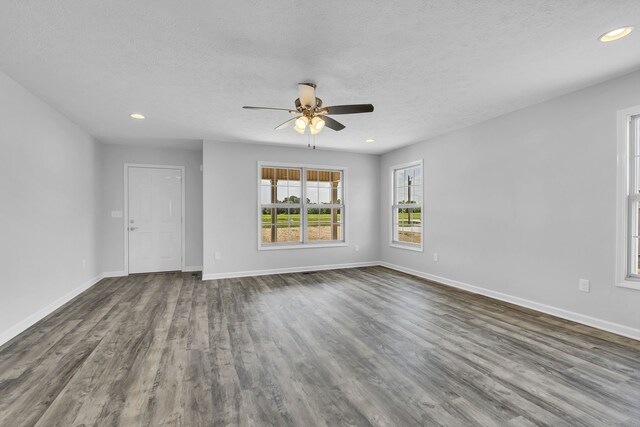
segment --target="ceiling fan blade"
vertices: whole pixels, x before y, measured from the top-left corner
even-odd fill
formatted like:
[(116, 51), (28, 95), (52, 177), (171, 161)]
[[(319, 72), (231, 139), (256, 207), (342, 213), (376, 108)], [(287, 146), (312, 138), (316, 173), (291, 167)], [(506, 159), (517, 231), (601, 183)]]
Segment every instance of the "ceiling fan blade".
[(374, 106), (371, 104), (353, 104), (351, 105), (341, 105), (324, 107), (320, 109), (321, 113), (334, 115), (343, 114), (369, 113), (374, 111)]
[(302, 106), (309, 106), (312, 108), (316, 108), (316, 100), (315, 91), (316, 85), (312, 83), (299, 83), (298, 86), (299, 99)]
[(338, 131), (339, 131), (345, 128), (345, 126), (339, 122), (332, 118), (327, 116), (322, 116), (322, 118), (325, 122), (325, 126), (333, 130)]
[(293, 118), (288, 120), (276, 127), (275, 126), (275, 130), (280, 130), (288, 127), (291, 123), (295, 122), (300, 116), (297, 116)]
[(284, 108), (261, 107), (249, 106), (243, 106), (243, 109), (265, 110), (273, 110), (286, 111), (294, 113), (297, 113), (297, 111), (295, 110)]

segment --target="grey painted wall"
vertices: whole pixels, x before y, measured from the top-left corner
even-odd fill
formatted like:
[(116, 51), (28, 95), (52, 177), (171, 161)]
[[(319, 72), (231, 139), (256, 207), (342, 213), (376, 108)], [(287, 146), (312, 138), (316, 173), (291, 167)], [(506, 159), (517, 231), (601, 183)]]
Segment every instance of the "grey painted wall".
[(111, 218), (111, 211), (124, 211), (124, 163), (162, 165), (185, 166), (186, 179), (185, 184), (185, 212), (186, 220), (185, 227), (186, 267), (202, 267), (202, 175), (200, 168), (202, 161), (202, 150), (143, 147), (126, 145), (106, 144), (100, 144), (101, 180), (101, 189), (102, 205), (100, 215), (101, 230), (100, 241), (102, 246), (103, 272), (121, 272), (124, 268), (124, 218)]
[[(380, 181), (382, 191), (380, 233), (387, 240), (390, 216), (389, 166), (423, 158), (425, 167), (425, 253), (418, 253), (389, 247), (388, 240), (381, 243), (381, 258), (386, 262), (635, 328), (640, 328), (640, 291), (615, 287), (616, 163), (616, 115), (618, 110), (640, 104), (640, 74), (638, 72), (424, 142), (382, 155)], [(578, 292), (578, 278), (591, 280), (591, 293)], [(433, 262), (433, 253), (439, 253), (439, 262)]]
[(27, 319), (95, 278), (102, 270), (99, 262), (97, 230), (98, 196), (98, 175), (97, 142), (90, 136), (37, 97), (0, 72), (0, 196), (0, 270), (2, 274), (0, 281), (0, 343), (13, 335), (9, 331), (20, 332), (15, 328)]
[[(204, 274), (214, 274), (337, 264), (377, 261), (379, 257), (378, 215), (376, 211), (379, 204), (378, 176), (379, 156), (317, 150), (302, 148), (284, 148), (272, 146), (205, 141), (203, 149), (204, 177)], [(346, 183), (346, 212), (348, 247), (257, 251), (257, 161), (270, 161), (292, 163), (345, 166), (349, 169)], [(214, 260), (214, 252), (222, 253), (219, 261)], [(359, 252), (354, 251), (356, 243), (360, 248)]]

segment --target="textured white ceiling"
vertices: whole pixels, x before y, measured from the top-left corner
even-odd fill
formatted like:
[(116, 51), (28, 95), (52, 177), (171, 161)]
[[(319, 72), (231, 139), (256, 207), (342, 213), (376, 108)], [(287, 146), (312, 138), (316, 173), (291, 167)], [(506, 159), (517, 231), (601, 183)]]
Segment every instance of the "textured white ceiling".
[[(339, 133), (326, 129), (316, 139), (318, 147), (367, 152), (382, 152), (491, 118), (640, 68), (640, 28), (626, 39), (604, 45), (596, 40), (600, 34), (623, 25), (640, 25), (640, 0), (497, 0), (309, 1), (95, 0), (69, 1), (16, 0), (3, 2), (0, 18), (0, 69), (41, 97), (99, 139), (112, 142), (161, 140), (178, 146), (194, 139), (306, 145), (306, 138), (289, 129), (277, 132), (272, 129), (290, 116), (285, 112), (242, 111), (241, 105), (292, 107), (298, 81), (314, 81), (325, 105), (370, 102), (376, 106), (373, 114), (334, 116), (348, 127)], [(143, 112), (148, 120), (134, 121), (127, 116), (132, 112)], [(376, 138), (376, 143), (365, 143), (366, 138)]]

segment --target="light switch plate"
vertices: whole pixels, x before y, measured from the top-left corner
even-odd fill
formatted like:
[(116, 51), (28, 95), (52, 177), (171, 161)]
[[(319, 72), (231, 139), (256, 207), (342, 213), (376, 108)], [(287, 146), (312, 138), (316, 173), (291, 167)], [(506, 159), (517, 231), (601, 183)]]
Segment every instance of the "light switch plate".
[(111, 217), (114, 218), (122, 218), (123, 216), (123, 212), (121, 211), (111, 211)]
[(590, 292), (590, 281), (586, 279), (579, 279), (579, 290), (583, 292)]

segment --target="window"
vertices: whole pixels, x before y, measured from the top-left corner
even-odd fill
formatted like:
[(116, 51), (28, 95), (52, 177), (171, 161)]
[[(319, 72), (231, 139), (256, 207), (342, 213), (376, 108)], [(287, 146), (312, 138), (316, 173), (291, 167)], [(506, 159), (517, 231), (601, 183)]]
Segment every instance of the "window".
[(616, 235), (616, 285), (640, 290), (640, 135), (640, 106), (618, 111), (618, 160)]
[(626, 115), (624, 122), (624, 147), (626, 156), (622, 157), (627, 159), (625, 163), (626, 169), (624, 186), (625, 190), (624, 210), (625, 214), (623, 219), (625, 227), (625, 246), (622, 252), (626, 254), (624, 261), (624, 275), (623, 280), (618, 280), (619, 284), (640, 288), (640, 114)]
[(259, 163), (258, 167), (259, 179), (259, 249), (275, 249), (280, 248), (329, 246), (344, 245), (344, 179), (345, 169), (270, 164)]
[(423, 221), (422, 210), (423, 188), (422, 161), (418, 161), (407, 164), (391, 167), (392, 195), (392, 215), (391, 246), (419, 251), (423, 251)]

